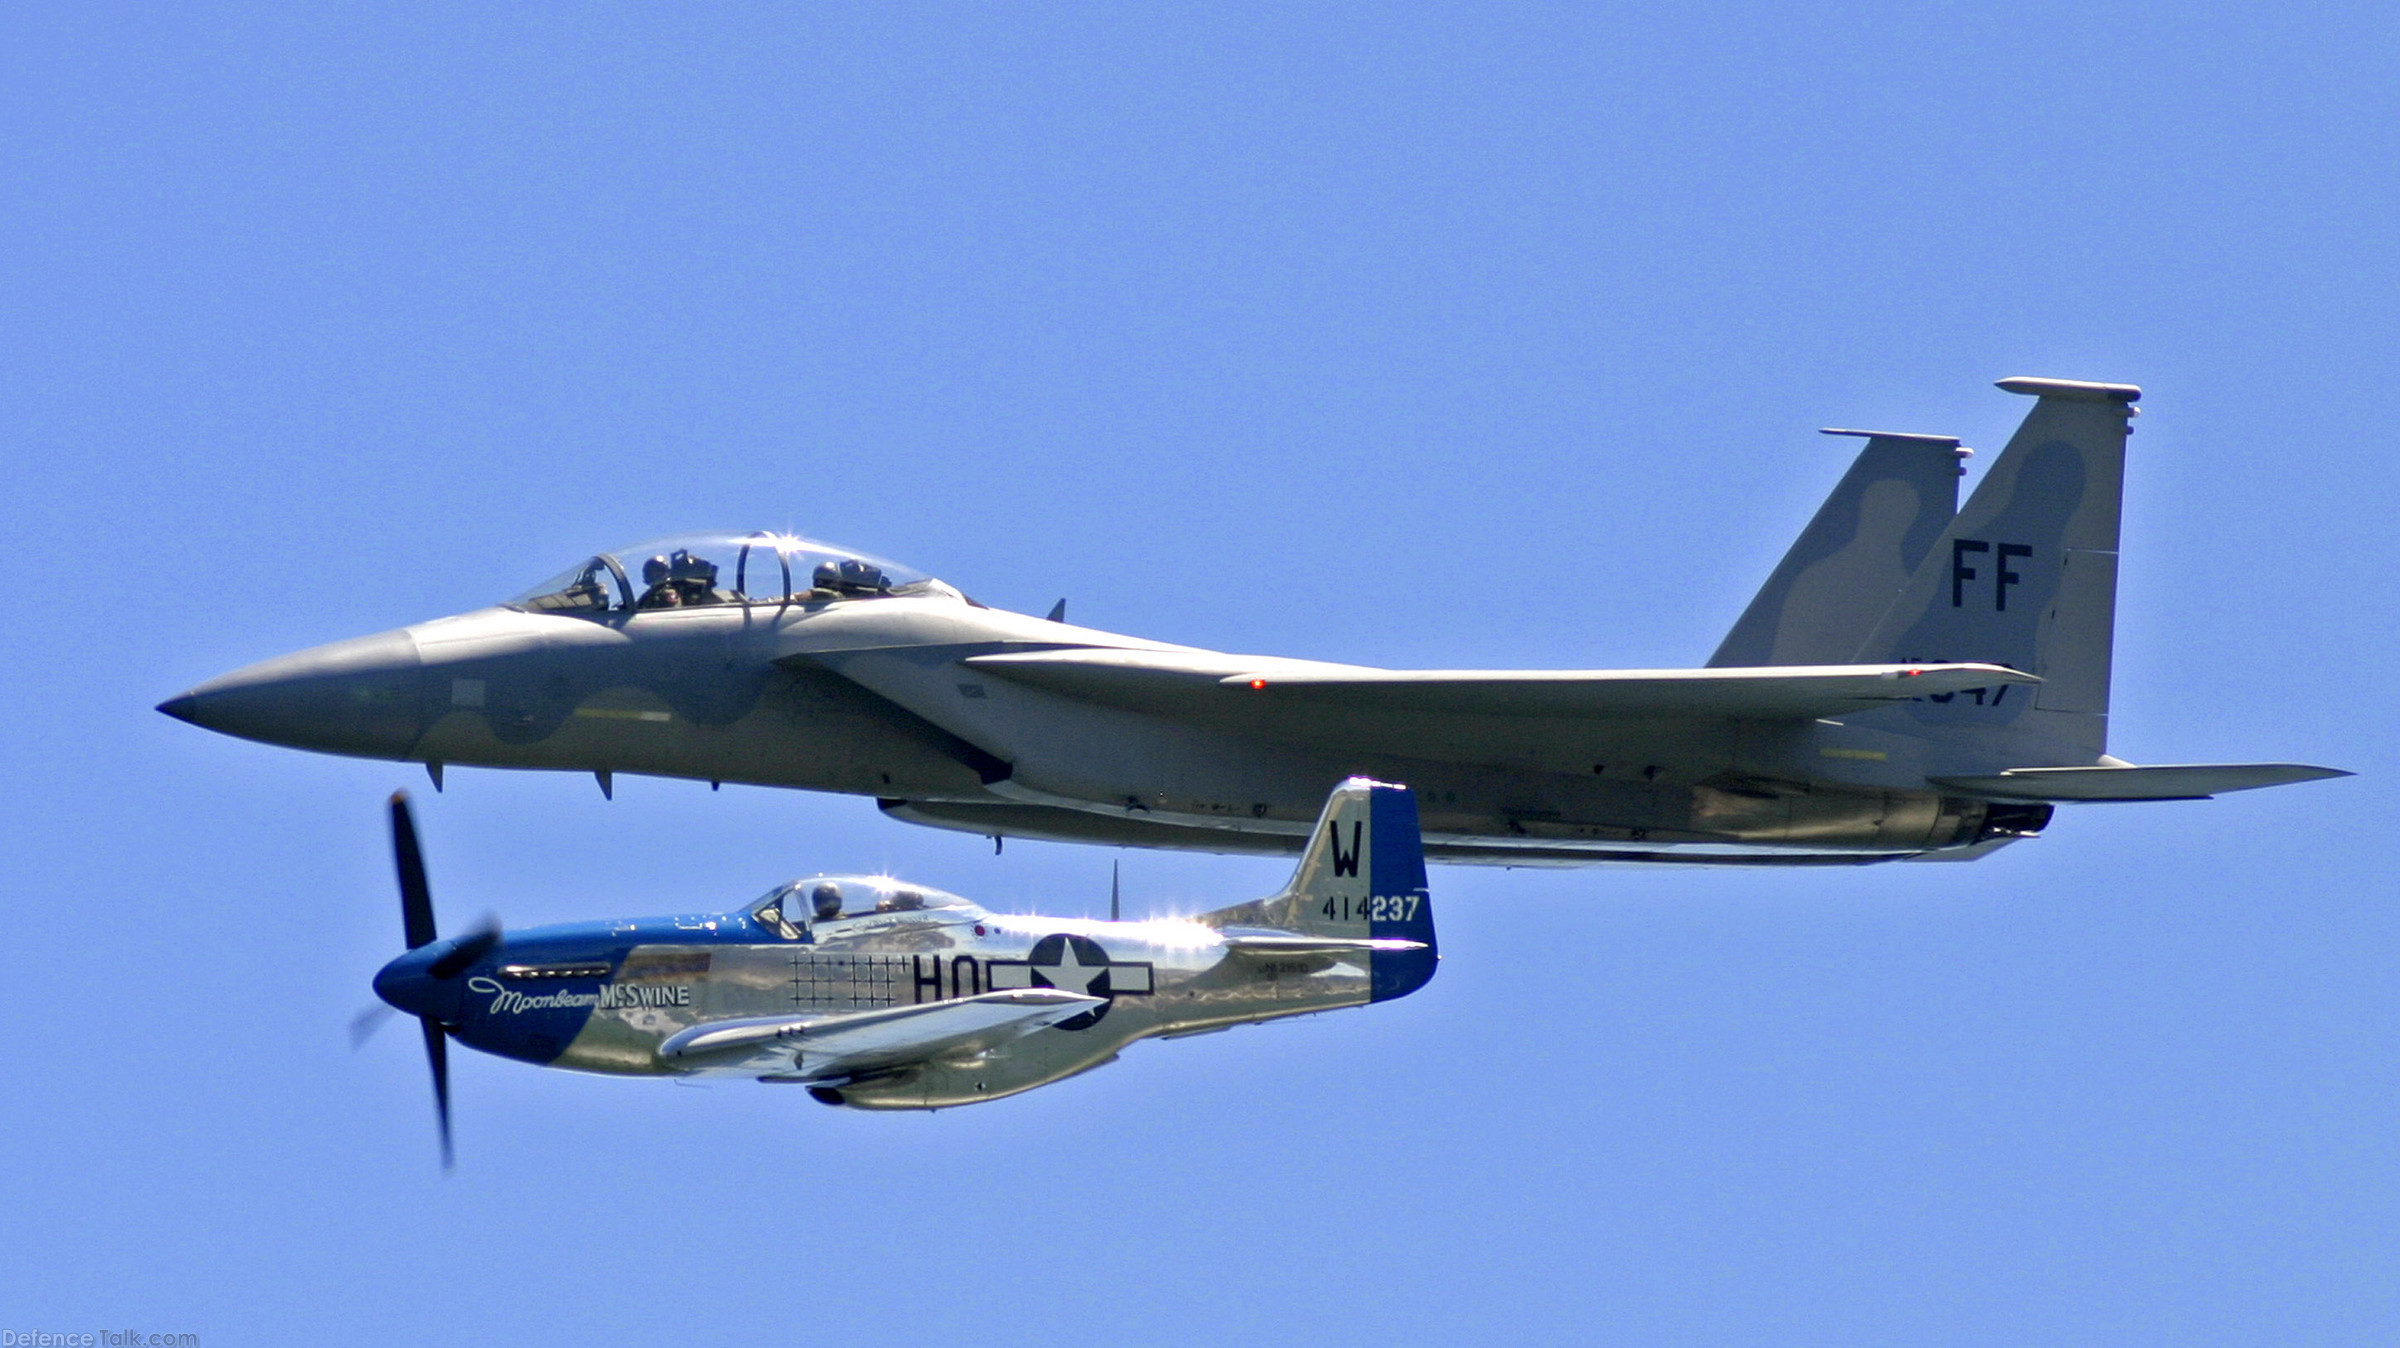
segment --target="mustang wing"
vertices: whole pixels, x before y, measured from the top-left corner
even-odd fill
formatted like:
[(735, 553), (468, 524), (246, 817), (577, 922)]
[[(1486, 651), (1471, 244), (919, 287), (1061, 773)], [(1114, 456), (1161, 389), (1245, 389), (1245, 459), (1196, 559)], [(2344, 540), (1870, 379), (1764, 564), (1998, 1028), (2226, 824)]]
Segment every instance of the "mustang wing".
[(1051, 989), (1030, 988), (993, 992), (941, 1002), (819, 1016), (768, 1017), (714, 1022), (685, 1029), (666, 1040), (658, 1051), (662, 1059), (694, 1071), (818, 1080), (898, 1067), (932, 1059), (982, 1052), (1102, 1005), (1105, 999)]
[(1915, 698), (2011, 684), (2038, 684), (2038, 677), (1986, 664), (1852, 665), (1656, 670), (1546, 671), (1429, 670), (1410, 671), (1186, 651), (1075, 649), (974, 656), (964, 662), (978, 670), (1052, 692), (1158, 715), (1220, 724), (1248, 719), (1269, 722), (1296, 714), (1501, 716), (1530, 718), (1797, 719), (1833, 715)]

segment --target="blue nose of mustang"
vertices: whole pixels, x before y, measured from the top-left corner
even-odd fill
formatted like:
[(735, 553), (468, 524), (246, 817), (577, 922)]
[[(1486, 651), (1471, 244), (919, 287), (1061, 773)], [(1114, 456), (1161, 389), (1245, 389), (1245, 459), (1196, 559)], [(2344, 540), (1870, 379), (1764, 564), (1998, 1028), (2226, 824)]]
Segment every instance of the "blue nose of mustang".
[(464, 975), (437, 977), (432, 966), (455, 947), (455, 941), (437, 941), (392, 959), (375, 977), (373, 985), (376, 995), (399, 1011), (453, 1025), (462, 1017)]

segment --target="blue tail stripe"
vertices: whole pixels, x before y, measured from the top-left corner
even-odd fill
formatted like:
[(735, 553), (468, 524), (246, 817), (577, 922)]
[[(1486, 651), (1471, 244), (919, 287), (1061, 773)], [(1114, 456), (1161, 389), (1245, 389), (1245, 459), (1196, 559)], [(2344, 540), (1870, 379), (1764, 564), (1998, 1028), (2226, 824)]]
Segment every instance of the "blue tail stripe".
[(1412, 795), (1406, 788), (1378, 785), (1371, 788), (1370, 809), (1371, 848), (1369, 881), (1373, 897), (1409, 899), (1401, 917), (1370, 921), (1370, 936), (1375, 939), (1402, 939), (1421, 942), (1425, 949), (1400, 953), (1377, 953), (1371, 957), (1371, 1001), (1382, 1001), (1406, 995), (1424, 985), (1433, 975), (1438, 958), (1417, 809)]

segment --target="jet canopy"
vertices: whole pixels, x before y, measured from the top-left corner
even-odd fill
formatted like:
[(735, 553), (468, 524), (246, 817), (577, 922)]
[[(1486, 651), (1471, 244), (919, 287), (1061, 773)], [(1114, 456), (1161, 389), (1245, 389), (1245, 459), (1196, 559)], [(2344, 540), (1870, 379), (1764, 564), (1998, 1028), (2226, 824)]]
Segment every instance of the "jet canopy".
[(785, 605), (879, 598), (895, 595), (957, 592), (917, 571), (853, 550), (790, 535), (761, 531), (748, 534), (698, 534), (667, 538), (612, 552), (601, 552), (506, 602), (524, 611), (592, 616), (650, 610), (732, 604)]

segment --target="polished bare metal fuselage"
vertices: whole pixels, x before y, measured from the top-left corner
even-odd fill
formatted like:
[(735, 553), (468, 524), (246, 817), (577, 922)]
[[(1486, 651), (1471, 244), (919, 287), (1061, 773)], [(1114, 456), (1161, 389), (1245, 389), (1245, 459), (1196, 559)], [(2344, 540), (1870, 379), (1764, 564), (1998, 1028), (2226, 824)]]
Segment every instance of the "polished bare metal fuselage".
[(1122, 921), (1107, 921), (995, 914), (962, 898), (883, 876), (817, 876), (778, 887), (740, 911), (503, 931), (493, 926), (439, 938), (414, 824), (403, 796), (391, 803), (407, 950), (376, 973), (377, 997), (419, 1019), (445, 1120), (448, 1041), (544, 1066), (620, 1075), (721, 1077), (798, 1085), (822, 1103), (877, 1109), (949, 1107), (1012, 1095), (1104, 1064), (1135, 1039), (1190, 1034), (1408, 996), (1432, 979), (1440, 958), (1414, 805), (1407, 788), (1356, 777), (1334, 787), (1289, 883), (1268, 897), (1183, 917)]
[[(840, 1103), (866, 1108), (933, 1108), (1000, 1098), (1101, 1065), (1138, 1038), (1181, 1035), (1367, 1003), (1372, 992), (1366, 960), (1318, 954), (1236, 955), (1213, 929), (1185, 920), (1118, 922), (995, 916), (972, 908), (868, 917), (826, 924), (807, 942), (779, 939), (737, 915), (624, 925), (621, 938), (636, 938), (605, 979), (572, 975), (602, 937), (586, 927), (512, 933), (505, 957), (467, 979), (456, 1036), (468, 1045), (565, 1068), (612, 1074), (744, 1077), (802, 1082), (802, 1077), (739, 1066), (690, 1066), (661, 1056), (659, 1048), (677, 1033), (713, 1023), (776, 1016), (826, 1016), (947, 1001), (1006, 987), (1062, 987), (1108, 998), (1099, 1015), (1040, 1030), (997, 1049), (951, 1061), (928, 1062), (838, 1085)], [(586, 1007), (579, 1028), (560, 1046), (526, 1032), (534, 1018)], [(1039, 963), (1041, 941), (1055, 935), (1086, 943), (1073, 966)], [(1105, 954), (1106, 968), (1092, 971), (1091, 947)]]

